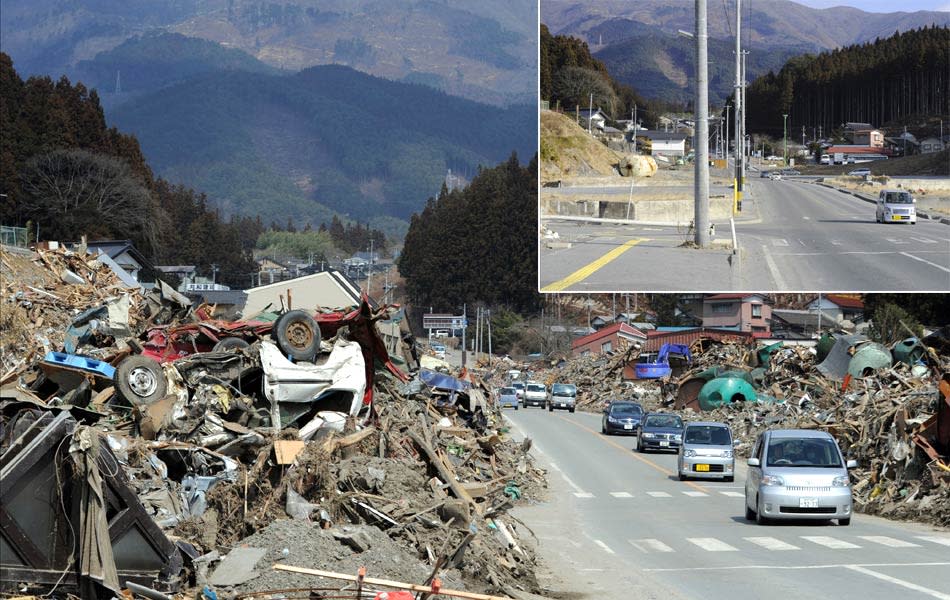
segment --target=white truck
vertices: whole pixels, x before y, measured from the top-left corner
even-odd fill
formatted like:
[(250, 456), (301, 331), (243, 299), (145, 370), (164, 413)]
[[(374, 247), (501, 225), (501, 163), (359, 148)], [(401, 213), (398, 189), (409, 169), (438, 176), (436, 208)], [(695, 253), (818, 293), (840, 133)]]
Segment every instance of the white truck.
[(550, 395), (548, 402), (548, 411), (552, 411), (556, 408), (569, 410), (571, 413), (575, 412), (576, 394), (576, 386), (572, 384), (560, 383), (555, 383), (551, 386)]
[(527, 408), (529, 406), (537, 406), (543, 408), (545, 407), (547, 400), (547, 390), (544, 384), (534, 381), (527, 381), (524, 394), (523, 406)]

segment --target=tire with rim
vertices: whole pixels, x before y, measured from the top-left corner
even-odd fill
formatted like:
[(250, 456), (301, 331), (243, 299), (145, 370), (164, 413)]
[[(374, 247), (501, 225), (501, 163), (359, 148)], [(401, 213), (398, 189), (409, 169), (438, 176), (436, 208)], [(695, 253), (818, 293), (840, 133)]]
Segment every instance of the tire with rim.
[(311, 315), (302, 310), (292, 310), (281, 315), (274, 324), (273, 331), (273, 336), (280, 350), (285, 354), (297, 361), (313, 362), (319, 352), (321, 337), (321, 333), (318, 325)]
[(134, 406), (149, 405), (161, 399), (166, 395), (167, 383), (162, 366), (153, 359), (139, 355), (133, 355), (126, 358), (117, 366), (114, 376), (114, 382), (117, 393), (130, 404)]
[(747, 498), (745, 501), (745, 519), (748, 521), (754, 521), (756, 518), (756, 513), (748, 505)]
[(213, 351), (217, 352), (224, 351), (228, 351), (232, 349), (243, 349), (249, 347), (250, 344), (244, 339), (236, 337), (227, 337), (229, 338), (224, 338), (218, 341), (213, 348)]
[(765, 525), (769, 524), (769, 519), (763, 515), (762, 507), (759, 505), (758, 498), (756, 501), (756, 508), (755, 519), (757, 524), (761, 525)]

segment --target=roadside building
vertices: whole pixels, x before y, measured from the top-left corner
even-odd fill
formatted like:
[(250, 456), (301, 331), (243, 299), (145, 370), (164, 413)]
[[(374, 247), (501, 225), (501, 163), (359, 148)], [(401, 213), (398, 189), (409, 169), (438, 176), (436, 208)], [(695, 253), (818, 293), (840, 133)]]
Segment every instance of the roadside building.
[(864, 303), (858, 296), (835, 294), (828, 294), (812, 300), (807, 306), (808, 310), (815, 313), (820, 311), (836, 321), (848, 320), (856, 324), (864, 320)]
[(625, 349), (629, 347), (645, 343), (647, 339), (647, 333), (623, 323), (616, 323), (600, 330), (572, 341), (572, 352), (574, 356), (585, 356), (593, 354), (601, 354)]
[(717, 294), (704, 297), (702, 325), (706, 328), (721, 328), (754, 333), (766, 333), (770, 332), (771, 312), (771, 306), (765, 296), (758, 294)]
[(687, 136), (683, 133), (655, 131), (642, 131), (637, 134), (640, 138), (645, 138), (649, 140), (652, 148), (652, 154), (659, 154), (669, 156), (685, 156), (686, 152), (686, 142)]

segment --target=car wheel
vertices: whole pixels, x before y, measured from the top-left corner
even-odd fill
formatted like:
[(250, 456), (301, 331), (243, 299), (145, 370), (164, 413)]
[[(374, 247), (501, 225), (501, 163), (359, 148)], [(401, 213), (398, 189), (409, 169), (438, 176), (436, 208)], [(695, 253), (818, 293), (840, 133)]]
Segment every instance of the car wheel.
[(745, 519), (748, 521), (754, 521), (756, 518), (756, 513), (748, 505), (748, 503), (746, 499), (745, 510)]
[(733, 482), (734, 480), (734, 476), (727, 476), (723, 478), (725, 482)]
[(601, 433), (605, 435), (607, 434), (607, 430), (605, 425), (602, 423)]
[(851, 518), (849, 517), (847, 518), (839, 518), (838, 521), (839, 526), (849, 526), (851, 522)]
[(215, 344), (212, 350), (216, 352), (228, 351), (234, 349), (243, 349), (249, 347), (250, 344), (244, 339), (236, 337), (229, 337), (222, 339)]
[(517, 404), (516, 404), (514, 408), (515, 408), (516, 412), (519, 408)]
[(311, 315), (302, 310), (292, 310), (281, 315), (274, 324), (273, 335), (280, 350), (285, 354), (298, 361), (312, 362), (315, 358), (320, 349), (321, 333), (318, 325)]
[(148, 405), (159, 400), (166, 395), (167, 383), (162, 366), (153, 359), (139, 355), (132, 355), (120, 362), (114, 374), (114, 382), (117, 393), (130, 404), (134, 406)]
[(685, 481), (687, 480), (687, 476), (685, 475), (680, 471), (678, 473), (678, 479), (681, 481)]
[(570, 413), (574, 413), (575, 412), (575, 408), (571, 407), (573, 408), (570, 408), (569, 411)]
[(644, 452), (643, 447), (641, 443), (639, 436), (638, 438), (636, 448), (637, 452), (642, 453)]
[(755, 517), (756, 523), (759, 525), (766, 525), (769, 523), (769, 519), (763, 515), (762, 507), (759, 504), (757, 499), (756, 505), (757, 507)]
[(553, 405), (551, 405), (549, 406), (548, 407), (549, 412), (553, 412)]

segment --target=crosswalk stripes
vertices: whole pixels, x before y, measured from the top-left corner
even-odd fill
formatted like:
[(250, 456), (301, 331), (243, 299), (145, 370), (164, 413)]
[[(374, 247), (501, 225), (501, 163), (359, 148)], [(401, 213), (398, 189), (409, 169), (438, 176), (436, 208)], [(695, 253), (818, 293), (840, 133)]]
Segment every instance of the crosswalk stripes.
[(682, 493), (685, 495), (692, 497), (708, 497), (708, 494), (705, 493), (700, 491), (683, 491)]
[(829, 536), (801, 536), (801, 538), (820, 545), (833, 549), (847, 549), (860, 548), (860, 546), (852, 543)]
[(771, 551), (777, 551), (798, 550), (801, 548), (773, 537), (762, 536), (760, 537), (745, 537), (743, 539)]
[(715, 538), (686, 538), (687, 541), (703, 549), (711, 552), (732, 551), (737, 551), (739, 549)]
[(656, 552), (674, 552), (673, 548), (656, 539), (649, 538), (645, 539), (628, 540), (629, 543), (638, 549), (645, 553)]
[(915, 547), (919, 547), (919, 545), (905, 540), (901, 540), (886, 536), (858, 536), (859, 538), (886, 546), (898, 548)]
[(742, 492), (730, 491), (720, 491), (719, 493), (724, 496), (733, 497), (744, 498), (744, 493)]
[(633, 495), (627, 492), (611, 492), (610, 495), (616, 498), (631, 498), (634, 496)]
[(928, 238), (914, 237), (909, 238), (925, 244), (931, 244), (938, 243), (938, 241), (933, 239)]
[(594, 494), (587, 492), (574, 492), (575, 497), (580, 498), (594, 498)]
[(652, 497), (657, 498), (669, 498), (673, 496), (666, 492), (656, 491), (648, 491), (647, 494)]
[(935, 543), (947, 546), (950, 546), (950, 536), (916, 536), (916, 539)]
[[(747, 550), (749, 548), (740, 548), (741, 543), (729, 542), (713, 537), (698, 537), (694, 538), (684, 538), (687, 542), (705, 551), (712, 552), (727, 552)], [(803, 551), (803, 547), (775, 537), (767, 536), (741, 537), (743, 541), (768, 551)], [(682, 551), (656, 538), (629, 539), (627, 541), (643, 553), (673, 553)], [(831, 536), (798, 536), (801, 540), (835, 550), (859, 549), (863, 546)], [(873, 545), (897, 548), (914, 547), (921, 547), (921, 544), (886, 536), (855, 536)], [(950, 536), (915, 536), (916, 540), (950, 546)]]

